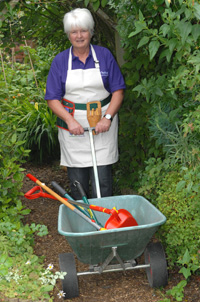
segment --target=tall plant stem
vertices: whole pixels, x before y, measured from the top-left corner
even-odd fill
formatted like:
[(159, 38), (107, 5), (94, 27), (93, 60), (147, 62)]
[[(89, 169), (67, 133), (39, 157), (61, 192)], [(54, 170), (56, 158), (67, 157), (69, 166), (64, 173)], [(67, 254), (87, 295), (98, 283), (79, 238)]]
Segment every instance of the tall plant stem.
[[(22, 39), (23, 37), (25, 45), (27, 47), (27, 51), (28, 53), (29, 59), (31, 66), (35, 81), (36, 85), (37, 89), (38, 88), (38, 84), (35, 72), (33, 65), (32, 59), (30, 53), (28, 49), (28, 46), (27, 41), (24, 35), (23, 35)], [(21, 21), (19, 21), (22, 31), (23, 31), (22, 24), (21, 26)]]
[(0, 48), (0, 53), (2, 65), (3, 75), (4, 73), (4, 78), (6, 86), (7, 89), (6, 73), (5, 75), (4, 63), (3, 58), (3, 57), (1, 49)]

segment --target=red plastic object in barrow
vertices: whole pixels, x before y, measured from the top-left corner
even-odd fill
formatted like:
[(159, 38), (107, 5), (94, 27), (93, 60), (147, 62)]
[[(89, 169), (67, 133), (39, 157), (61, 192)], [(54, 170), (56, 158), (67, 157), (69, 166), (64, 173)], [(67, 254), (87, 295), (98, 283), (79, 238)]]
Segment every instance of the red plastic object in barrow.
[(105, 225), (105, 228), (108, 229), (120, 228), (127, 227), (138, 226), (138, 224), (134, 217), (126, 210), (124, 209), (117, 210), (115, 209), (111, 209), (112, 213), (110, 217), (107, 221)]

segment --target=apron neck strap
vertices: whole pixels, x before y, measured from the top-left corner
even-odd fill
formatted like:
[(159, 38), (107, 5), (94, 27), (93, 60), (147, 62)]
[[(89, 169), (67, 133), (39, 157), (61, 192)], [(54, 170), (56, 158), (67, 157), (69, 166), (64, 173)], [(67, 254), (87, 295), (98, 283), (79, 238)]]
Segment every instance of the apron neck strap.
[(92, 45), (91, 44), (91, 48), (93, 59), (95, 63), (95, 68), (99, 68), (98, 69), (100, 68), (99, 64), (99, 60), (98, 62), (97, 57), (94, 49)]
[[(94, 62), (95, 62), (95, 68), (99, 69), (100, 68), (99, 64), (99, 60), (98, 62), (97, 57), (94, 49), (92, 45), (89, 46), (91, 46), (91, 50)], [(71, 45), (69, 52), (68, 66), (68, 70), (72, 70), (72, 47)]]

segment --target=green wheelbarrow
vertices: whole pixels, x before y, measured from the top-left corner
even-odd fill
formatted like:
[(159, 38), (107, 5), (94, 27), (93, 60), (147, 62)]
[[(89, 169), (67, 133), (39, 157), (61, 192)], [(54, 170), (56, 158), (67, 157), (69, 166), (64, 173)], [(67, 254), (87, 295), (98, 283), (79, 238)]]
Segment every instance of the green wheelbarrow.
[[(79, 217), (63, 204), (59, 206), (58, 225), (58, 232), (66, 238), (74, 253), (65, 253), (59, 255), (60, 270), (68, 273), (62, 281), (63, 290), (66, 294), (65, 299), (70, 299), (79, 296), (78, 277), (82, 276), (112, 272), (140, 269), (145, 268), (148, 280), (151, 287), (157, 287), (166, 286), (168, 282), (167, 264), (164, 250), (160, 242), (150, 242), (152, 237), (159, 227), (166, 222), (166, 217), (144, 197), (136, 195), (124, 195), (122, 196), (115, 196), (98, 199), (89, 199), (89, 202), (98, 206), (120, 209), (121, 208), (125, 209), (131, 213), (138, 223), (138, 226), (119, 228), (102, 231), (98, 231), (90, 224), (80, 217)], [(79, 261), (88, 265), (88, 271), (77, 272), (76, 267), (74, 254), (75, 254)], [(97, 211), (96, 216), (99, 222), (104, 225), (106, 221), (106, 214)], [(145, 263), (138, 265), (136, 260), (144, 253)]]

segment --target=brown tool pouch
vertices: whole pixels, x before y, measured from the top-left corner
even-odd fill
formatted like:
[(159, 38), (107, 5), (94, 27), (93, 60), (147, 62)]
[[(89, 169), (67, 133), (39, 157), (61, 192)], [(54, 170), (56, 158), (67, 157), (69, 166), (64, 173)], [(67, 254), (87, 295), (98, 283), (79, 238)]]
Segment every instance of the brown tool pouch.
[[(102, 116), (101, 107), (101, 102), (99, 101), (94, 102), (96, 101), (92, 102), (88, 102), (87, 105), (87, 116), (88, 122), (91, 128), (96, 126), (96, 124), (100, 121)], [(95, 110), (94, 105), (94, 103), (97, 106)], [(95, 132), (93, 129), (93, 133), (95, 136)]]

